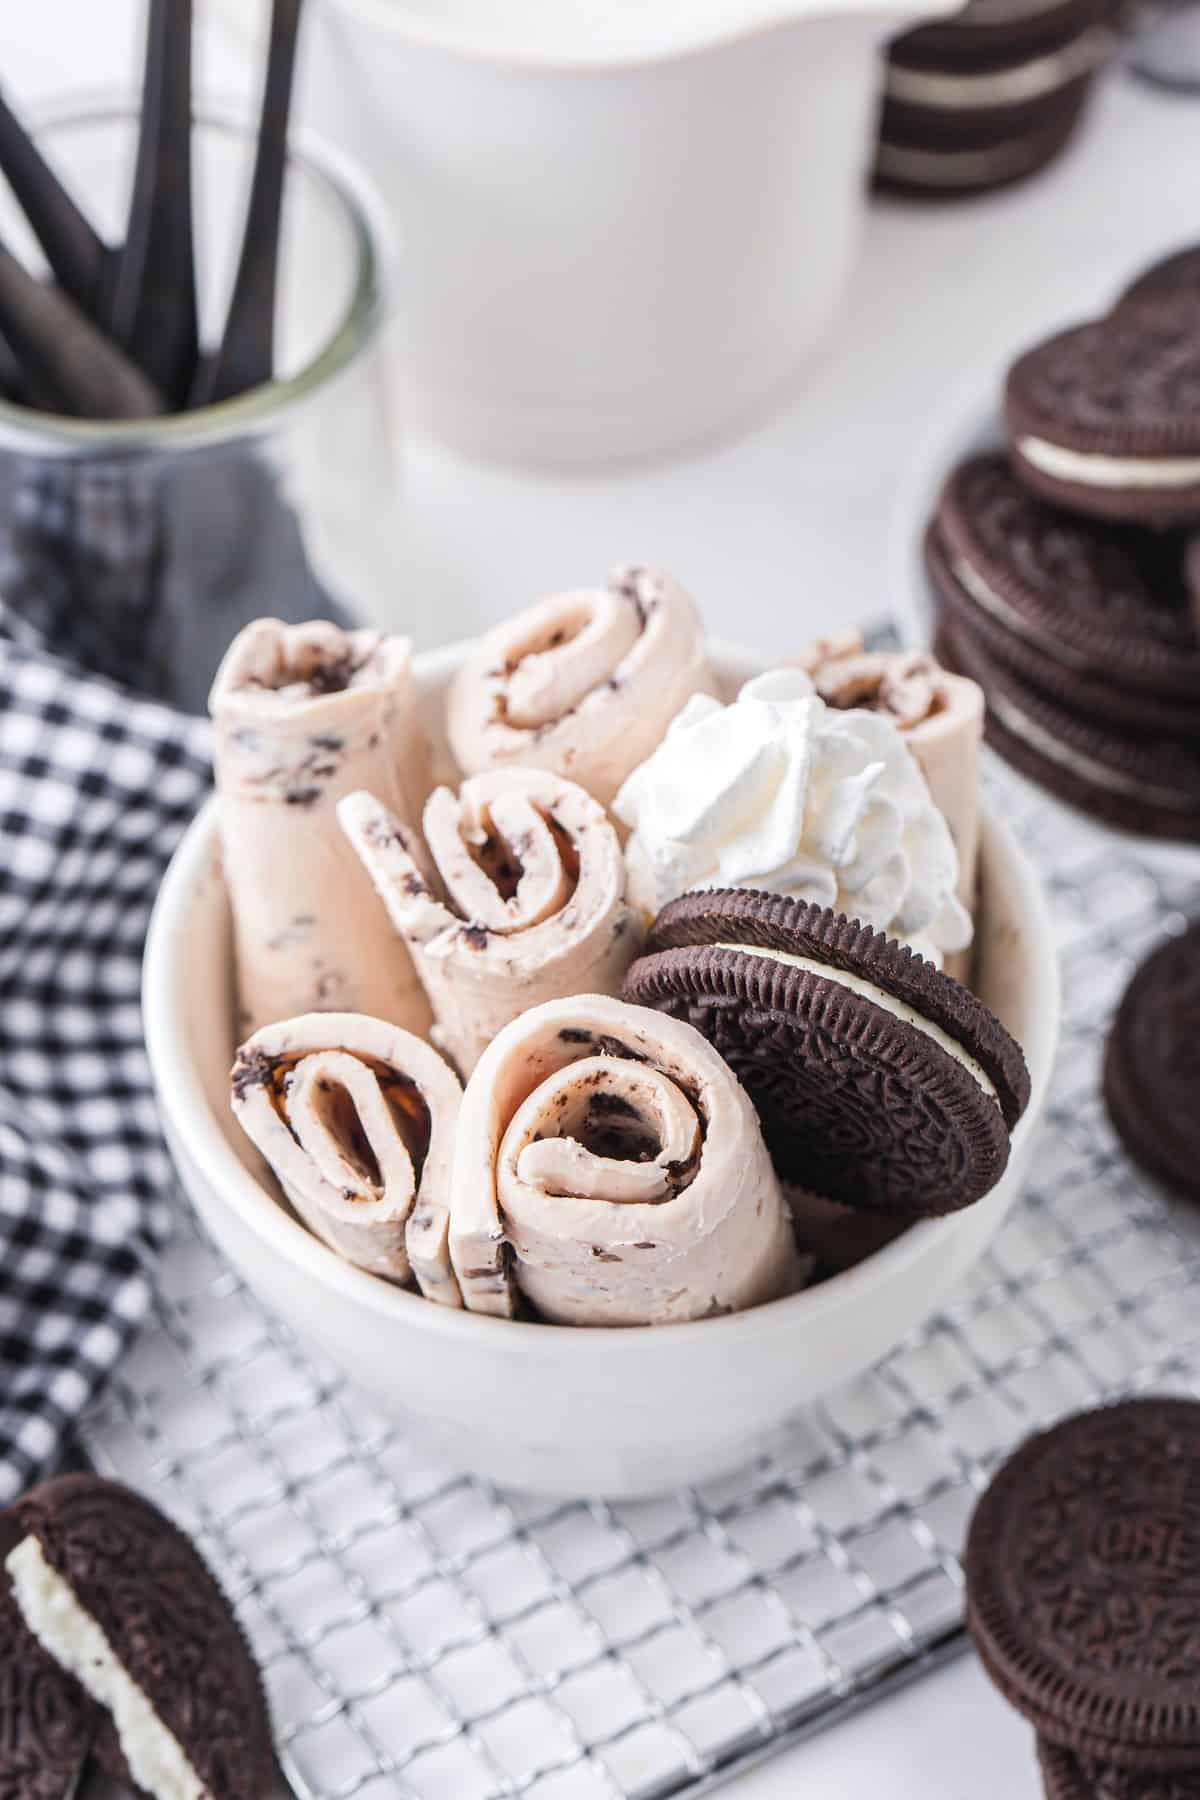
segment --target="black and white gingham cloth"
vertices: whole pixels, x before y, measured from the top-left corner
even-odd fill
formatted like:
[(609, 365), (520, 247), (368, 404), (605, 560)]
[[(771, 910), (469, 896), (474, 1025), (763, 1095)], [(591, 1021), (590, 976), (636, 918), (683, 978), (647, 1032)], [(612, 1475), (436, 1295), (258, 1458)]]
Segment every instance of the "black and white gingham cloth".
[(148, 916), (162, 871), (209, 781), (207, 725), (149, 697), (163, 688), (157, 608), (163, 552), (158, 503), (132, 467), (89, 463), (73, 471), (61, 465), (13, 477), (0, 556), (0, 1506), (56, 1461), (76, 1420), (119, 1357), (150, 1304), (154, 1264), (168, 1230), (166, 1153), (160, 1138), (141, 1032), (138, 979)]

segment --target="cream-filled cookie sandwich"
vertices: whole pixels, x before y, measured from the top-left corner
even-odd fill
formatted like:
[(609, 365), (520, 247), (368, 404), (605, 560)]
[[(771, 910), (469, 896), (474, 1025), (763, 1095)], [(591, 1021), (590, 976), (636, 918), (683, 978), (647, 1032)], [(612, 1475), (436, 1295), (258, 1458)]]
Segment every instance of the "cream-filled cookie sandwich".
[(990, 1191), (1008, 1166), (1009, 1136), (1029, 1100), (1030, 1080), (1022, 1051), (995, 1016), (968, 990), (898, 942), (830, 910), (776, 894), (727, 889), (687, 894), (664, 909), (625, 983), (625, 998), (691, 1024), (710, 1040), (743, 1082), (759, 1112), (766, 1141), (780, 1178), (831, 1202), (910, 1217), (938, 1215), (968, 1206)]
[[(18, 1538), (3, 1560), (13, 1607), (66, 1682), (77, 1684), (79, 1704), (100, 1717), (92, 1754), (107, 1773), (151, 1800), (264, 1800), (278, 1789), (271, 1726), (260, 1673), (228, 1601), (190, 1540), (142, 1495), (92, 1474), (69, 1474), (33, 1487), (5, 1516), (6, 1538)], [(52, 1743), (70, 1729), (74, 1708), (69, 1701), (58, 1731), (45, 1713), (37, 1723)], [(45, 1789), (24, 1783), (6, 1790), (13, 1800), (39, 1800)], [(63, 1700), (41, 1686), (42, 1703)], [(73, 1780), (59, 1795), (76, 1792)]]
[(626, 864), (615, 830), (601, 806), (572, 781), (540, 769), (500, 769), (466, 780), (457, 795), (445, 787), (434, 791), (423, 813), (423, 842), (370, 793), (351, 794), (338, 807), (341, 824), (376, 888), (387, 915), (409, 951), (434, 1011), (434, 1037), (466, 1077), (501, 1027), (533, 1005), (578, 992), (616, 993), (643, 939), (640, 918), (626, 900)]

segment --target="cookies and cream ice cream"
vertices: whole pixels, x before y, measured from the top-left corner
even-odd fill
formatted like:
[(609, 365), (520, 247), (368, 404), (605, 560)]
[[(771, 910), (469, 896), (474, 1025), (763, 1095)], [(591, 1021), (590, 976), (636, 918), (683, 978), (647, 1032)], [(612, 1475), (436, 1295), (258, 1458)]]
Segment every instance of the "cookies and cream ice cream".
[(348, 632), (320, 621), (294, 627), (267, 618), (249, 625), (233, 642), (218, 672), (209, 702), (215, 726), (214, 756), (225, 878), (233, 912), (238, 977), (240, 1034), (312, 1010), (361, 1011), (419, 1032), (428, 1028), (429, 1009), (404, 945), (390, 928), (366, 875), (338, 826), (334, 808), (339, 797), (366, 784), (401, 819), (417, 820), (428, 791), (428, 748), (417, 714), (408, 640), (365, 629)]
[(897, 725), (882, 711), (828, 706), (800, 668), (778, 669), (749, 682), (728, 707), (702, 695), (691, 700), (673, 721), (659, 749), (623, 784), (613, 811), (632, 831), (627, 848), (631, 899), (651, 918), (685, 891), (722, 887), (751, 887), (826, 906), (901, 939), (938, 964), (970, 943), (973, 925), (958, 893), (960, 868), (951, 831)]
[(462, 1092), (457, 1076), (430, 1044), (380, 1019), (345, 1013), (315, 1013), (264, 1027), (239, 1048), (231, 1076), (231, 1105), (240, 1125), (273, 1170), (289, 1202), (312, 1231), (353, 1264), (401, 1284), (414, 1275), (425, 1297), (457, 1307), (461, 1301), (448, 1258), (448, 1232), (451, 1166)]
[(920, 651), (866, 652), (860, 632), (850, 632), (812, 643), (796, 660), (811, 678), (815, 691), (828, 705), (839, 709), (864, 708), (882, 713), (895, 724), (921, 768), (934, 803), (949, 825), (959, 860), (958, 896), (969, 913), (975, 910), (978, 874), (980, 763), (985, 707), (983, 690), (974, 680), (943, 670), (931, 655)]
[(446, 716), (450, 746), (465, 774), (520, 764), (569, 776), (607, 807), (626, 775), (651, 753), (671, 720), (691, 694), (719, 692), (706, 656), (700, 620), (694, 601), (668, 574), (639, 567), (615, 570), (606, 588), (569, 592), (543, 600), (490, 631), (472, 648), (450, 685)]
[(800, 1288), (810, 1265), (797, 1251), (790, 1215), (767, 1154), (754, 1108), (730, 1067), (692, 1025), (606, 996), (583, 995), (539, 1005), (505, 1027), (479, 1061), (465, 1092), (454, 1165), (449, 1251), (464, 1302), (469, 1309), (511, 1317), (523, 1295), (545, 1320), (574, 1325), (663, 1324), (741, 1310)]
[(575, 783), (541, 769), (498, 769), (466, 780), (456, 796), (448, 787), (435, 790), (423, 812), (423, 843), (371, 793), (355, 793), (338, 804), (339, 819), (411, 956), (434, 1010), (434, 1039), (467, 1076), (501, 1027), (534, 1004), (577, 992), (616, 993), (642, 942), (641, 920), (626, 900), (626, 868), (617, 835), (603, 808)]

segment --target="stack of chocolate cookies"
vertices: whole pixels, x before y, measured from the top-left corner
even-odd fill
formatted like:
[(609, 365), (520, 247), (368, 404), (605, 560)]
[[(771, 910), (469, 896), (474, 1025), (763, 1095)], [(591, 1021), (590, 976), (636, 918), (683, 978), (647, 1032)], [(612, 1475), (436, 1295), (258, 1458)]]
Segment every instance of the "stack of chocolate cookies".
[(920, 197), (944, 198), (981, 192), (1022, 179), (1045, 166), (1066, 144), (1081, 116), (1097, 71), (1108, 61), (1114, 42), (1102, 0), (972, 0), (948, 21), (922, 26), (899, 37), (889, 46), (876, 166), (877, 183), (886, 189)]
[(1067, 1420), (1029, 1440), (1001, 1469), (977, 1506), (966, 1551), (968, 1624), (985, 1670), (1002, 1695), (1034, 1725), (1047, 1800), (1194, 1800), (1200, 1789), (1200, 1405), (1191, 1400), (1164, 1397), (1130, 1400)]
[(937, 650), (943, 664), (975, 678), (988, 695), (988, 740), (1012, 764), (1065, 800), (1116, 826), (1147, 835), (1200, 842), (1200, 466), (1200, 250), (1175, 255), (1138, 279), (1107, 316), (1057, 334), (1020, 357), (1009, 372), (1005, 397), (1006, 449), (974, 455), (949, 474), (925, 540), (926, 564), (938, 605)]

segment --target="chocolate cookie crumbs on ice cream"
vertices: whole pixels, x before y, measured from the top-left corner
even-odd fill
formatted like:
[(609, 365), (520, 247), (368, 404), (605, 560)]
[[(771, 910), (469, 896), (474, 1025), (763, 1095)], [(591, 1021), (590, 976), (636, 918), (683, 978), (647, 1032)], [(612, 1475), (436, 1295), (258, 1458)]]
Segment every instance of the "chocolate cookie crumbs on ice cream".
[(235, 638), (218, 672), (210, 701), (224, 868), (234, 919), (242, 1035), (279, 1020), (315, 1010), (360, 1011), (421, 1032), (429, 1025), (428, 1007), (406, 951), (382, 913), (368, 879), (341, 833), (334, 810), (340, 797), (368, 785), (395, 814), (408, 821), (418, 819), (429, 785), (429, 748), (418, 720), (408, 641), (365, 629), (349, 633), (325, 622), (289, 627), (276, 620), (259, 620)]
[(380, 903), (407, 947), (434, 1011), (433, 1037), (466, 1077), (499, 1029), (533, 1005), (578, 992), (615, 993), (642, 940), (642, 924), (626, 899), (626, 866), (617, 835), (603, 808), (575, 783), (540, 769), (506, 768), (469, 778), (456, 795), (444, 787), (434, 792), (423, 813), (423, 840), (405, 830), (370, 793), (355, 793), (339, 803), (339, 821), (380, 895)]
[(446, 712), (449, 741), (458, 763), (468, 775), (519, 764), (561, 774), (580, 784), (601, 804), (608, 807), (625, 776), (654, 750), (669, 722), (692, 694), (718, 692), (705, 649), (700, 618), (692, 597), (666, 572), (627, 566), (613, 571), (606, 588), (568, 592), (539, 602), (490, 631), (473, 646), (450, 684)]
[(544, 1320), (573, 1325), (663, 1325), (751, 1307), (802, 1287), (812, 1262), (798, 1253), (787, 1206), (771, 1168), (754, 1110), (736, 1077), (706, 1041), (688, 1026), (606, 996), (583, 995), (538, 1005), (504, 1028), (478, 1063), (465, 1091), (453, 1180), (450, 1252), (467, 1307), (510, 1318), (523, 1298)]

